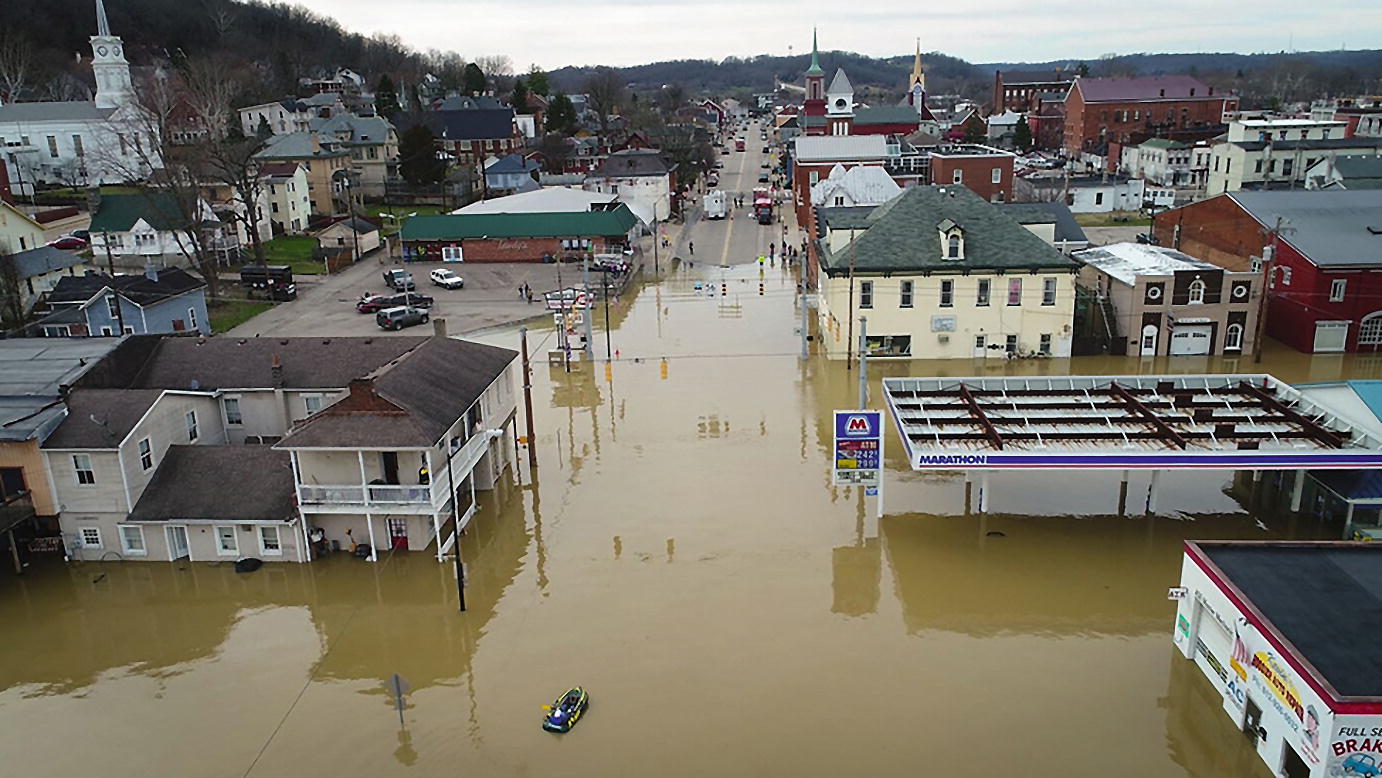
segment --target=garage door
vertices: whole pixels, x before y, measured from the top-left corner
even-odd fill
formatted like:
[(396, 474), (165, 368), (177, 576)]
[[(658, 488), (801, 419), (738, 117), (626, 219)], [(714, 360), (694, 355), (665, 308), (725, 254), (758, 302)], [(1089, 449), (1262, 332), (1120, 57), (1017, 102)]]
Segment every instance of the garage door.
[(1171, 336), (1170, 355), (1206, 355), (1210, 353), (1211, 335), (1211, 327), (1207, 325), (1182, 325), (1176, 327)]
[(1350, 322), (1346, 321), (1318, 321), (1316, 325), (1313, 352), (1317, 353), (1332, 352), (1343, 352), (1346, 348), (1348, 329)]

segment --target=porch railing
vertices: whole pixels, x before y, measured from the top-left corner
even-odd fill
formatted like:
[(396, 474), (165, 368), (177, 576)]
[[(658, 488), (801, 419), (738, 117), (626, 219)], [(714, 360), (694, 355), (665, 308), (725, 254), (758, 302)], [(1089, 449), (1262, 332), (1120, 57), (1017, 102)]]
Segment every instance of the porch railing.
[(432, 498), (430, 486), (417, 484), (397, 485), (384, 484), (352, 485), (304, 485), (300, 486), (301, 500), (303, 504), (429, 504)]

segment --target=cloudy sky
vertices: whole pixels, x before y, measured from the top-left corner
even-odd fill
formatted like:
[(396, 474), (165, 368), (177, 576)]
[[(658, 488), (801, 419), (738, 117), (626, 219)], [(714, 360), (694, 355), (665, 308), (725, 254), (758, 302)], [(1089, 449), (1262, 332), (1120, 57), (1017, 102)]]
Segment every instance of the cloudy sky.
[(883, 56), (911, 53), (919, 35), (923, 51), (936, 50), (974, 62), (1092, 59), (1106, 53), (1223, 51), (1242, 52), (1382, 47), (1382, 3), (1370, 0), (1160, 0), (1141, 12), (1111, 13), (1116, 4), (1083, 0), (989, 0), (981, 13), (968, 4), (920, 4), (912, 0), (874, 0), (856, 5), (829, 0), (701, 0), (385, 0), (291, 0), (337, 20), (351, 32), (397, 34), (412, 48), (454, 50), (467, 58), (507, 53), (521, 72), (534, 62), (549, 70), (570, 64), (628, 65), (682, 58), (705, 59), (809, 51), (812, 24), (820, 28), (820, 47)]

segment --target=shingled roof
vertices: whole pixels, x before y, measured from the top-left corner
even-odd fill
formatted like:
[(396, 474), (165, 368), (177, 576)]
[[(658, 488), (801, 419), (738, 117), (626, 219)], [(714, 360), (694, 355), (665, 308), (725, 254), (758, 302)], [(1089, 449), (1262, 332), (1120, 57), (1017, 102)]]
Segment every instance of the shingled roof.
[[(864, 229), (849, 242), (832, 251), (825, 240), (819, 241), (820, 255), (829, 275), (837, 275), (848, 270), (853, 255), (856, 272), (901, 272), (939, 271), (960, 273), (978, 270), (1073, 270), (1077, 264), (992, 205), (963, 186), (920, 186), (906, 189), (902, 195), (872, 210), (861, 222), (857, 209), (819, 209), (827, 229)], [(964, 259), (944, 260), (939, 225), (948, 222), (963, 230)], [(841, 227), (831, 221), (838, 211), (840, 219)]]
[(289, 521), (293, 516), (294, 481), (290, 453), (265, 446), (174, 445), (169, 447), (129, 516), (129, 520), (138, 522), (187, 520), (262, 521)]
[(434, 446), (514, 360), (518, 352), (473, 342), (434, 337), (362, 379), (351, 382), (349, 396), (297, 424), (277, 446), (285, 449), (335, 447), (422, 448)]
[(1078, 89), (1086, 102), (1169, 100), (1225, 99), (1226, 94), (1214, 95), (1212, 88), (1195, 78), (1187, 75), (1168, 75), (1162, 76), (1123, 78), (1082, 78), (1075, 81), (1074, 89)]

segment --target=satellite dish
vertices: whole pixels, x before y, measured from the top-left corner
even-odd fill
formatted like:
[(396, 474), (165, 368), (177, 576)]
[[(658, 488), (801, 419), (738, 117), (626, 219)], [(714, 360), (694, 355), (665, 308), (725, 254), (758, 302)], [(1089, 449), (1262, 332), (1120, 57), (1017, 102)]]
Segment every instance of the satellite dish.
[(190, 383), (190, 388), (192, 391), (196, 391), (200, 389), (200, 384), (199, 380), (194, 378)]

